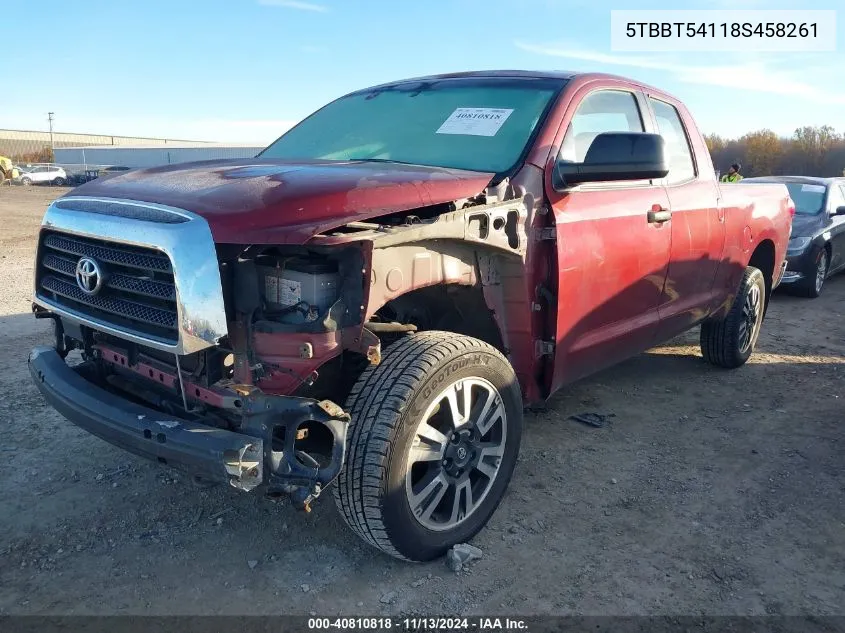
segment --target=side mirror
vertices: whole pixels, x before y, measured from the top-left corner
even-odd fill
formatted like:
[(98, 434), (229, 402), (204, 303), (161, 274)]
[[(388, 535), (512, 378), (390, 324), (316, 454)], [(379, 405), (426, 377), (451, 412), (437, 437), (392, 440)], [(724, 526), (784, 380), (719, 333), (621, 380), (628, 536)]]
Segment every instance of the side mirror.
[(665, 156), (664, 141), (659, 134), (626, 132), (612, 132), (598, 134), (590, 145), (582, 163), (558, 161), (556, 165), (555, 185), (559, 187), (589, 182), (642, 180), (666, 177), (669, 171)]
[(840, 206), (834, 211), (833, 215), (836, 216), (845, 215), (845, 206)]

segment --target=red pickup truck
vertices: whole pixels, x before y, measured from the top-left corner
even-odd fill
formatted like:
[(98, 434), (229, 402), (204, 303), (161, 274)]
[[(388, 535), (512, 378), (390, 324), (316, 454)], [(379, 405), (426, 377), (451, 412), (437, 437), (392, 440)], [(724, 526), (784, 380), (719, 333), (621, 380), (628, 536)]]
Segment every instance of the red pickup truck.
[[(40, 232), (35, 275), (34, 316), (55, 321), (55, 345), (34, 349), (28, 361), (34, 381), (52, 406), (77, 425), (127, 450), (187, 471), (198, 482), (222, 482), (242, 490), (289, 497), (304, 509), (331, 483), (340, 512), (352, 530), (367, 542), (396, 557), (426, 561), (476, 534), (493, 514), (510, 480), (520, 445), (523, 406), (542, 401), (560, 387), (700, 325), (703, 359), (728, 369), (743, 365), (755, 346), (769, 297), (782, 276), (793, 203), (783, 185), (719, 185), (704, 142), (687, 109), (675, 98), (640, 83), (609, 75), (503, 71), (432, 76), (376, 86), (337, 99), (291, 129), (254, 159), (199, 162), (133, 171), (88, 182), (50, 204)], [(65, 362), (72, 350), (82, 361)]]

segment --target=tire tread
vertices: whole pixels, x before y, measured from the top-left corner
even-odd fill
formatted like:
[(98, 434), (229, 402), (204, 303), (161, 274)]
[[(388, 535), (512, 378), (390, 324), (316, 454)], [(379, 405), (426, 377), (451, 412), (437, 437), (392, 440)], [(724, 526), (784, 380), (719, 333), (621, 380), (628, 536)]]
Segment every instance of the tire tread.
[(345, 522), (357, 536), (373, 546), (397, 558), (410, 560), (393, 545), (385, 527), (380, 498), (386, 481), (393, 446), (391, 440), (400, 422), (405, 406), (434, 370), (448, 359), (472, 352), (482, 351), (499, 357), (503, 362), (508, 363), (497, 349), (480, 340), (443, 331), (426, 331), (403, 337), (385, 349), (381, 363), (364, 370), (352, 389), (346, 401), (346, 409), (352, 417), (347, 442), (347, 460), (333, 488), (334, 499)]
[[(735, 344), (738, 333), (745, 295), (755, 275), (763, 275), (759, 269), (750, 266), (745, 269), (736, 297), (725, 319), (709, 319), (702, 323), (700, 337), (700, 347), (704, 360), (710, 364), (721, 367), (732, 369), (743, 365), (747, 359), (742, 357)], [(766, 302), (765, 285), (762, 300)]]

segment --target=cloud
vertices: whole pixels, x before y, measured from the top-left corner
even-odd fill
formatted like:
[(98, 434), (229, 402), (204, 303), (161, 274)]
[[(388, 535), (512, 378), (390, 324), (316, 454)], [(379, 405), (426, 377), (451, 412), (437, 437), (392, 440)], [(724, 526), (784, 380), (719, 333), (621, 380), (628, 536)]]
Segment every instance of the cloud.
[(807, 82), (786, 71), (774, 69), (770, 63), (757, 61), (719, 65), (681, 64), (675, 61), (667, 61), (668, 55), (660, 58), (628, 55), (615, 55), (552, 44), (535, 44), (516, 41), (515, 45), (522, 50), (541, 55), (584, 61), (606, 66), (619, 66), (670, 72), (676, 80), (687, 83), (709, 85), (798, 97), (818, 104), (845, 104), (845, 94), (839, 94)]
[(259, 5), (281, 7), (305, 11), (324, 13), (328, 12), (329, 8), (323, 5), (309, 2), (305, 2), (297, 0), (258, 0)]

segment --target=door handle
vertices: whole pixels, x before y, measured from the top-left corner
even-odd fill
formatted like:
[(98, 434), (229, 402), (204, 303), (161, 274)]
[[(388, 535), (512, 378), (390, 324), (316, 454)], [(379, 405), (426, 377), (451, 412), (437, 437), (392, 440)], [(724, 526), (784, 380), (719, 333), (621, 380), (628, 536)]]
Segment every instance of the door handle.
[(647, 218), (649, 223), (661, 224), (670, 220), (671, 218), (671, 211), (663, 208), (655, 204), (651, 211), (647, 212)]

